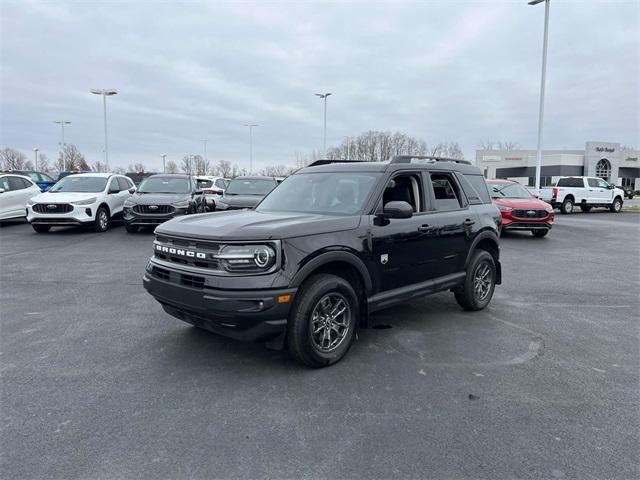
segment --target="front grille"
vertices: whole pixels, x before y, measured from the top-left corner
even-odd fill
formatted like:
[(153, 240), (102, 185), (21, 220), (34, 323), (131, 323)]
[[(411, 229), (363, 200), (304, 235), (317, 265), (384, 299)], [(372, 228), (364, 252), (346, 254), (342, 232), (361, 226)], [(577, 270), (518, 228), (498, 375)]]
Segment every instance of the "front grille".
[(32, 208), (34, 212), (41, 213), (52, 213), (50, 214), (67, 213), (73, 211), (73, 205), (69, 204), (34, 204)]
[[(170, 237), (163, 235), (158, 235), (156, 244), (166, 248), (171, 251), (159, 251), (154, 248), (154, 256), (162, 260), (176, 264), (208, 269), (215, 270), (219, 270), (219, 261), (210, 257), (210, 254), (216, 254), (223, 245), (215, 242), (208, 242), (196, 240), (192, 240)], [(185, 255), (186, 251), (204, 253), (206, 258), (199, 258)]]
[(170, 271), (159, 267), (153, 266), (152, 271), (155, 276), (159, 278), (168, 281), (172, 280), (171, 279), (171, 275)]
[(180, 276), (181, 284), (189, 287), (201, 289), (204, 288), (204, 277), (188, 275), (186, 274), (181, 274)]
[(174, 212), (175, 208), (170, 205), (136, 205), (132, 208), (134, 212), (142, 214), (169, 214)]
[(549, 213), (545, 210), (536, 210), (532, 209), (528, 210), (520, 209), (512, 210), (512, 217), (527, 219), (542, 218), (546, 217)]

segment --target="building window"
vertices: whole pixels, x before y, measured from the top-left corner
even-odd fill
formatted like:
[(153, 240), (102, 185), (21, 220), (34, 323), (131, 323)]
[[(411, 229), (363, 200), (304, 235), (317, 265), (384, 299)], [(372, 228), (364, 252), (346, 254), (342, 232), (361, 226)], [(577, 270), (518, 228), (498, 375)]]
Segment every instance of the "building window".
[(611, 175), (611, 166), (610, 162), (606, 159), (601, 159), (596, 166), (596, 177), (601, 178), (608, 182)]
[[(552, 186), (552, 177), (550, 176), (541, 176), (540, 179), (540, 187), (543, 187)], [(528, 177), (528, 185), (526, 186), (534, 187), (535, 185), (535, 177)]]

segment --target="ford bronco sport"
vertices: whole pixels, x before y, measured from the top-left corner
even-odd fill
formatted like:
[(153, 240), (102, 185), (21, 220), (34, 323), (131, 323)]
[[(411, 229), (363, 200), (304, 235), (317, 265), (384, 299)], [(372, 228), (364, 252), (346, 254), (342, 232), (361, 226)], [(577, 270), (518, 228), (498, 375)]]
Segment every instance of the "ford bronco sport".
[(167, 313), (193, 325), (226, 336), (243, 340), (270, 340), (272, 345), (287, 346), (295, 360), (312, 367), (323, 367), (339, 361), (351, 347), (357, 328), (367, 327), (371, 312), (439, 291), (450, 290), (464, 310), (480, 310), (487, 306), (500, 279), (499, 242), (500, 211), (492, 203), (481, 171), (463, 160), (402, 156), (385, 163), (318, 161), (288, 177), (253, 209), (191, 215), (171, 220), (157, 227), (153, 253), (142, 282), (149, 293), (157, 299)]

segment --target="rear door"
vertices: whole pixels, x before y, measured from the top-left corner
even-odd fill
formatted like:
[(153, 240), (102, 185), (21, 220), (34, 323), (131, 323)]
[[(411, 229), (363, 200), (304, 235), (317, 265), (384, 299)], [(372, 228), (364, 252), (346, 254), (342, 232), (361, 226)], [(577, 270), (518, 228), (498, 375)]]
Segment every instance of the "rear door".
[(438, 227), (435, 239), (432, 243), (432, 247), (440, 258), (437, 264), (438, 277), (463, 271), (466, 257), (470, 247), (472, 236), (477, 220), (477, 214), (470, 209), (466, 198), (458, 181), (453, 172), (439, 171), (425, 172), (425, 178), (429, 191), (432, 212), (431, 216)]
[(604, 180), (600, 178), (588, 178), (589, 186), (593, 182), (594, 198), (594, 203), (607, 203), (611, 201), (612, 195), (612, 190), (609, 190), (609, 184)]

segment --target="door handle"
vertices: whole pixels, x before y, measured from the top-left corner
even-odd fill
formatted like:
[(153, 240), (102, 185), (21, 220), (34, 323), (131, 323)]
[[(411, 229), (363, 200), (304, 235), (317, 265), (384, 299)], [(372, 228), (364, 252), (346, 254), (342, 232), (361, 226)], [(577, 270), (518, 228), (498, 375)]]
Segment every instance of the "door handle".
[(436, 228), (427, 224), (424, 224), (418, 227), (418, 231), (424, 233), (433, 233), (436, 229)]
[(471, 226), (475, 224), (476, 222), (469, 219), (466, 219), (463, 223), (463, 225), (467, 226)]

